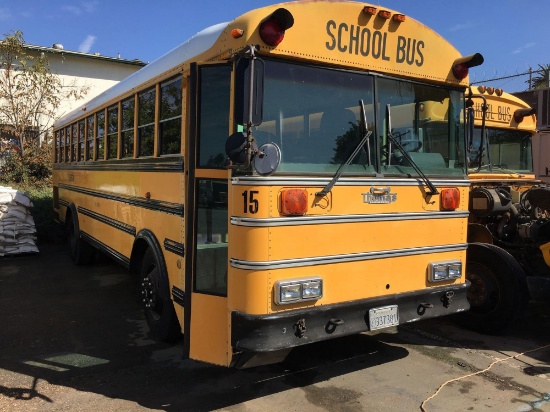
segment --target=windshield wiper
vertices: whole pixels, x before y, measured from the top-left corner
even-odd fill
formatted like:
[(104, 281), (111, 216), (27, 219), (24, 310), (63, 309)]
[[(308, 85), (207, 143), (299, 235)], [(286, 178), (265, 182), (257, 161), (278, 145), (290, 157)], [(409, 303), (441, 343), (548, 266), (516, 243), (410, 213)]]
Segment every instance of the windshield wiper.
[[(423, 180), (429, 188), (428, 195), (435, 195), (439, 193), (435, 187), (427, 177), (413, 160), (409, 154), (403, 147), (398, 140), (392, 135), (391, 130), (391, 111), (390, 106), (391, 105), (387, 104), (386, 111), (388, 124), (387, 132), (387, 136), (391, 143), (397, 147), (401, 152), (405, 158)], [(389, 152), (388, 156), (392, 155)]]
[(362, 148), (366, 145), (367, 157), (368, 155), (367, 165), (370, 166), (370, 148), (369, 137), (371, 136), (372, 132), (368, 130), (368, 125), (365, 112), (363, 100), (359, 100), (359, 102), (361, 117), (360, 121), (362, 125), (361, 129), (363, 132), (363, 137), (362, 139), (348, 158), (345, 163), (341, 164), (337, 170), (331, 181), (324, 187), (322, 191), (316, 193), (316, 196), (326, 196), (330, 192), (337, 181), (343, 172), (345, 168), (349, 165)]

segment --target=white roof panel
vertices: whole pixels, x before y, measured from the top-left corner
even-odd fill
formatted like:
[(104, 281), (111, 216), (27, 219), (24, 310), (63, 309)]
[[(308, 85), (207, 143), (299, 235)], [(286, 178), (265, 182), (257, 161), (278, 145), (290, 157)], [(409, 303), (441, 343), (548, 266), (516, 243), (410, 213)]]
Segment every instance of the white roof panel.
[(228, 23), (221, 23), (203, 30), (192, 37), (188, 40), (115, 85), (64, 116), (56, 123), (61, 124), (69, 123), (81, 116), (83, 109), (91, 113), (96, 108), (109, 101), (138, 87), (150, 79), (154, 78), (200, 54), (212, 47), (215, 42), (226, 27)]

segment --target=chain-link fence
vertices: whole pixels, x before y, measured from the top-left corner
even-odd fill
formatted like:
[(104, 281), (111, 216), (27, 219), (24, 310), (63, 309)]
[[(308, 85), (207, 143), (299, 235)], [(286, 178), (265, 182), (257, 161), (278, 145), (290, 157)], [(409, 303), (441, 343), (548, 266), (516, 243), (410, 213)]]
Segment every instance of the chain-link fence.
[(490, 77), (486, 75), (481, 75), (478, 73), (471, 73), (470, 78), (471, 85), (483, 85), (489, 87), (499, 88), (509, 93), (521, 92), (541, 88), (550, 87), (550, 67), (546, 67), (535, 70), (531, 69), (525, 72), (499, 76)]

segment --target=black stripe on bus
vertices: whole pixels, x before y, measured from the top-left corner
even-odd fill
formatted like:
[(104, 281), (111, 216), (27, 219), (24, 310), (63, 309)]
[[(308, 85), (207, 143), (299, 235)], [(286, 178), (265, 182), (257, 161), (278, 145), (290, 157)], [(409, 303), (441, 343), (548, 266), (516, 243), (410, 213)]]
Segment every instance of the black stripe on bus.
[(80, 235), (86, 242), (105, 253), (115, 260), (128, 269), (130, 265), (130, 259), (97, 239), (82, 231), (80, 231)]
[(83, 214), (117, 229), (118, 229), (135, 237), (136, 235), (136, 227), (119, 221), (106, 216), (100, 214), (79, 206), (77, 209), (79, 213)]
[(142, 159), (127, 159), (91, 161), (66, 163), (56, 163), (52, 166), (54, 170), (82, 170), (105, 171), (117, 171), (140, 172), (184, 172), (184, 162), (182, 157), (164, 157), (166, 158)]
[(58, 200), (59, 205), (66, 207), (70, 206), (69, 205), (69, 202), (65, 200), (61, 199)]
[(185, 292), (173, 285), (172, 290), (172, 295), (173, 301), (183, 307), (184, 307), (185, 301)]
[(102, 198), (128, 204), (134, 206), (156, 211), (159, 211), (180, 216), (184, 216), (184, 205), (170, 202), (149, 199), (144, 197), (131, 196), (120, 194), (115, 194), (111, 192), (101, 191), (83, 188), (81, 187), (63, 184), (59, 184), (59, 188), (96, 197)]
[(184, 244), (166, 238), (164, 241), (164, 246), (165, 250), (169, 251), (183, 257), (185, 256), (185, 251)]

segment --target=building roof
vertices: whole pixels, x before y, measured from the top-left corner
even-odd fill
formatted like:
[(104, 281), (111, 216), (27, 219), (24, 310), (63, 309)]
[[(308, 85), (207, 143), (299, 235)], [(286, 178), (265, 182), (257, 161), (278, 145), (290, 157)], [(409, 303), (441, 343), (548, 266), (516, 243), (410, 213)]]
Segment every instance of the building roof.
[(26, 49), (40, 52), (44, 52), (63, 55), (69, 55), (98, 60), (102, 60), (107, 61), (125, 64), (141, 66), (142, 67), (148, 64), (138, 59), (129, 60), (118, 58), (113, 57), (103, 56), (98, 53), (94, 54), (72, 51), (63, 49), (61, 45), (53, 45), (57, 47), (48, 47), (26, 44), (22, 45)]

